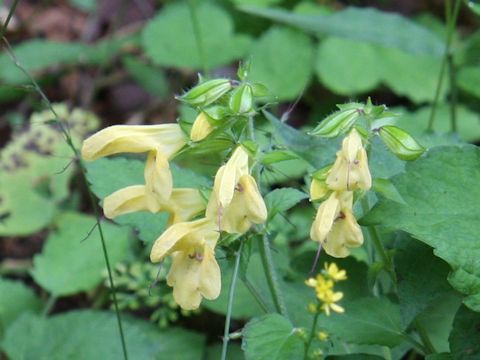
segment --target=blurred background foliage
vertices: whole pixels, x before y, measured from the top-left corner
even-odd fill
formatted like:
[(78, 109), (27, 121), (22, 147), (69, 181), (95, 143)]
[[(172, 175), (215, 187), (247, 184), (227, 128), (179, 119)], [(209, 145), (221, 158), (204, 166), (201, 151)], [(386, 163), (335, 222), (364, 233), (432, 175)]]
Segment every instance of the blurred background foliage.
[[(427, 146), (480, 142), (480, 5), (475, 1), (463, 1), (452, 39), (450, 60), (455, 82), (445, 76), (437, 91), (447, 35), (443, 1), (335, 0), (218, 0), (204, 1), (104, 0), (24, 1), (19, 3), (5, 35), (12, 50), (2, 43), (0, 70), (0, 347), (9, 359), (77, 359), (121, 359), (115, 316), (111, 310), (104, 261), (84, 183), (61, 132), (24, 71), (31, 73), (44, 90), (62, 121), (68, 121), (76, 147), (92, 131), (113, 124), (153, 124), (176, 121), (192, 123), (196, 114), (177, 103), (173, 97), (196, 83), (198, 71), (212, 77), (235, 77), (238, 61), (251, 60), (251, 80), (264, 83), (270, 91), (269, 106), (279, 119), (267, 119), (260, 124), (258, 143), (265, 147), (280, 144), (293, 151), (287, 161), (269, 164), (261, 176), (271, 187), (284, 186), (266, 196), (275, 234), (275, 260), (295, 327), (310, 327), (311, 317), (305, 307), (314, 295), (302, 284), (317, 250), (307, 234), (314, 211), (306, 203), (305, 185), (304, 176), (333, 157), (339, 142), (318, 142), (285, 124), (308, 130), (333, 110), (336, 103), (372, 97), (376, 103), (384, 103), (401, 116), (390, 121), (408, 130)], [(371, 281), (377, 276), (364, 248), (354, 252), (354, 257), (337, 262), (350, 274), (343, 292), (352, 302), (347, 311), (359, 315), (339, 322), (326, 317), (320, 322), (331, 334), (330, 359), (349, 359), (346, 354), (367, 353), (365, 359), (383, 358), (386, 346), (392, 348), (392, 359), (401, 359), (411, 349), (402, 334), (415, 318), (432, 328), (434, 345), (438, 352), (451, 352), (454, 359), (478, 359), (461, 355), (467, 345), (478, 351), (478, 332), (462, 336), (470, 328), (471, 311), (461, 305), (460, 296), (445, 282), (450, 269), (426, 246), (415, 242), (407, 234), (389, 233), (391, 243), (403, 236), (403, 247), (396, 255), (397, 273), (412, 282), (398, 287), (399, 305), (370, 295)], [(227, 292), (232, 270), (231, 253), (220, 254), (224, 290), (216, 301), (206, 301), (199, 313), (183, 312), (175, 305), (165, 281), (165, 269), (148, 264), (149, 247), (165, 227), (166, 216), (147, 213), (127, 214), (104, 224), (121, 310), (127, 313), (124, 330), (132, 359), (219, 359), (219, 340), (228, 301)], [(100, 160), (87, 165), (87, 177), (95, 194), (100, 200), (117, 189), (141, 182), (144, 167), (135, 157)], [(255, 245), (250, 245), (243, 281), (239, 282), (234, 305), (234, 327), (240, 329), (247, 319), (264, 313), (248, 289), (255, 288), (261, 298), (270, 299)], [(295, 349), (297, 338), (291, 339), (292, 325), (271, 317), (270, 324), (245, 328), (245, 356), (238, 342), (231, 342), (229, 359), (260, 359), (257, 349), (272, 349), (287, 341)], [(201, 162), (212, 171), (196, 172), (181, 167), (187, 163), (196, 170), (195, 162), (183, 157), (173, 169), (176, 186), (210, 187), (218, 159), (213, 155)], [(375, 177), (387, 178), (403, 170), (403, 164), (379, 146), (373, 146), (371, 165)], [(427, 285), (410, 274), (413, 259), (433, 276)], [(251, 343), (272, 327), (281, 328), (278, 339), (269, 344)], [(388, 325), (381, 316), (369, 317), (361, 309), (377, 308), (391, 317)], [(0, 20), (4, 23), (13, 1), (0, 0)], [(438, 98), (433, 133), (426, 131), (438, 90)], [(457, 132), (451, 132), (452, 102), (458, 123)], [(214, 144), (200, 151), (211, 153), (223, 146)], [(451, 359), (432, 355), (428, 359)]]

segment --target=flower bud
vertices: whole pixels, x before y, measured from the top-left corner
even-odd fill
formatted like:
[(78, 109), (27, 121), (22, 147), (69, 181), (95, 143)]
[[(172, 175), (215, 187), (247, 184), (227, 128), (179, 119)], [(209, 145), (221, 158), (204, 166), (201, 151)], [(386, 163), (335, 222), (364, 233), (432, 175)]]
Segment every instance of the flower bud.
[(338, 111), (330, 115), (326, 118), (313, 130), (309, 133), (312, 135), (329, 138), (336, 137), (345, 133), (350, 130), (353, 125), (360, 115), (360, 114), (357, 108), (346, 108)]
[(215, 129), (210, 120), (208, 115), (204, 112), (201, 112), (197, 117), (193, 124), (191, 129), (190, 136), (191, 140), (195, 142), (203, 140), (206, 137)]
[(193, 106), (206, 106), (212, 103), (231, 90), (232, 86), (230, 79), (214, 79), (202, 83), (194, 87), (190, 90), (178, 98), (180, 100), (189, 104)]
[(414, 160), (424, 153), (425, 148), (418, 143), (411, 135), (402, 129), (398, 127), (390, 125), (386, 125), (381, 127), (378, 131), (379, 136), (388, 148), (399, 158), (403, 160)]
[(232, 93), (229, 103), (230, 109), (236, 114), (242, 114), (247, 113), (251, 111), (253, 106), (253, 100), (252, 89), (250, 85), (246, 84), (242, 84), (236, 89)]

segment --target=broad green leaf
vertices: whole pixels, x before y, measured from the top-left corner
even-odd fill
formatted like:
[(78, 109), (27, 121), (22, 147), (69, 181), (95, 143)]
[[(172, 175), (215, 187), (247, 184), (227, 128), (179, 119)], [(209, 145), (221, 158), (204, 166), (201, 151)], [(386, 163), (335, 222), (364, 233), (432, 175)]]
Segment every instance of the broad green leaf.
[[(34, 267), (32, 275), (37, 283), (55, 296), (63, 296), (89, 290), (97, 286), (104, 278), (105, 262), (98, 230), (95, 226), (95, 218), (77, 213), (63, 212), (56, 222), (56, 230), (51, 232), (43, 248), (42, 253), (34, 257)], [(129, 233), (125, 227), (121, 227), (103, 221), (102, 228), (109, 256), (110, 263), (112, 267), (127, 255)]]
[(273, 27), (263, 34), (255, 44), (250, 53), (251, 64), (250, 79), (257, 82), (264, 84), (275, 98), (279, 100), (290, 100), (299, 96), (309, 83), (312, 72), (313, 60), (313, 49), (310, 38), (302, 33), (291, 29), (280, 27)]
[(243, 338), (242, 347), (245, 352), (245, 356), (246, 360), (298, 360), (303, 359), (304, 351), (304, 343), (300, 336), (295, 330), (290, 322), (282, 316), (277, 314), (269, 314), (249, 321), (243, 330)]
[(402, 319), (406, 327), (420, 313), (424, 311), (432, 302), (453, 292), (453, 290), (446, 280), (449, 270), (449, 266), (440, 259), (434, 256), (431, 248), (406, 236), (402, 236), (398, 241), (397, 251), (395, 255), (395, 262), (398, 281), (398, 294)]
[(319, 322), (325, 328), (327, 332), (339, 337), (340, 339), (357, 344), (377, 344), (392, 347), (401, 343), (404, 337), (401, 324), (400, 310), (399, 306), (383, 298), (370, 298), (366, 297), (350, 302), (346, 302), (342, 304), (345, 308), (345, 313), (341, 314), (334, 314), (330, 316), (322, 316)]
[[(2, 347), (11, 360), (20, 360), (41, 359), (60, 360), (64, 359), (75, 360), (93, 359), (116, 360), (123, 358), (115, 313), (86, 310), (64, 313), (48, 318), (44, 317), (24, 316), (17, 320), (7, 331)], [(138, 360), (162, 358), (189, 360), (196, 360), (200, 358), (203, 351), (203, 338), (195, 333), (184, 330), (172, 328), (162, 333), (150, 325), (141, 321), (124, 318), (123, 327), (129, 358)]]
[(473, 312), (464, 306), (462, 306), (456, 314), (453, 325), (453, 329), (449, 338), (451, 352), (453, 359), (470, 360), (474, 360), (480, 358), (480, 314), (477, 312)]
[(349, 355), (328, 356), (327, 355), (326, 360), (380, 360), (384, 359), (384, 357), (368, 354), (351, 354)]
[(278, 214), (286, 211), (293, 207), (301, 201), (308, 198), (307, 194), (294, 188), (282, 188), (280, 189), (275, 189), (265, 196), (265, 199), (268, 211), (268, 215), (270, 219), (274, 218)]
[(16, 281), (0, 277), (0, 335), (2, 335), (6, 328), (19, 317), (22, 313), (29, 312), (38, 312), (41, 306), (41, 302), (35, 294), (33, 290), (20, 281)]
[(428, 360), (453, 360), (453, 358), (450, 353), (441, 353), (437, 354), (433, 354), (427, 355), (425, 359)]
[(371, 8), (361, 8), (349, 7), (344, 10), (328, 15), (305, 15), (292, 13), (286, 10), (276, 9), (265, 9), (249, 6), (245, 6), (240, 9), (251, 14), (268, 18), (283, 23), (295, 26), (305, 31), (319, 36), (328, 35), (350, 39), (356, 41), (364, 41), (387, 47), (396, 48), (412, 54), (426, 54), (440, 56), (444, 51), (444, 44), (438, 36), (427, 29), (398, 14), (387, 13)]
[[(320, 42), (315, 62), (316, 72), (321, 82), (325, 84), (328, 88), (341, 95), (352, 95), (373, 90), (383, 83), (393, 90), (397, 95), (409, 97), (413, 101), (417, 103), (433, 100), (436, 88), (441, 59), (430, 56), (421, 56), (409, 54), (396, 49), (386, 48), (370, 43), (331, 37)], [(446, 87), (442, 85), (441, 98), (445, 97)]]
[(478, 98), (480, 98), (480, 87), (477, 85), (480, 84), (480, 66), (474, 67), (462, 67), (459, 71), (457, 77), (458, 77), (457, 82), (459, 87), (464, 91), (473, 95)]
[(162, 97), (166, 95), (168, 91), (168, 84), (163, 71), (150, 65), (144, 63), (132, 56), (123, 58), (123, 63), (125, 67), (134, 80), (146, 90), (153, 95)]
[(320, 42), (315, 59), (315, 70), (317, 75), (322, 83), (335, 93), (345, 95), (351, 95), (361, 93), (372, 90), (378, 86), (382, 79), (382, 74), (379, 70), (378, 65), (379, 61), (377, 52), (375, 47), (368, 43), (355, 41), (332, 37), (330, 37)]
[[(244, 360), (245, 358), (244, 354), (241, 348), (237, 343), (229, 342), (228, 348), (228, 352), (227, 352), (229, 360)], [(222, 345), (218, 343), (208, 346), (207, 353), (204, 359), (207, 360), (216, 360), (221, 359)]]
[(293, 160), (298, 158), (296, 155), (290, 152), (286, 151), (272, 151), (262, 157), (261, 162), (266, 165), (268, 165), (288, 160)]
[[(199, 49), (196, 39), (190, 11), (186, 2), (177, 2), (163, 7), (161, 12), (147, 24), (144, 29), (142, 39), (146, 54), (154, 63), (158, 65), (188, 68), (199, 68), (203, 66), (202, 59), (199, 55)], [(225, 65), (236, 59), (243, 57), (248, 50), (251, 42), (250, 38), (242, 35), (235, 35), (233, 31), (233, 22), (228, 13), (216, 5), (209, 2), (198, 2), (196, 10), (196, 14), (199, 25), (199, 32), (205, 65), (210, 69), (221, 65)]]
[(431, 149), (416, 161), (407, 163), (405, 172), (391, 178), (392, 182), (406, 202), (406, 206), (386, 199), (381, 199), (370, 212), (360, 221), (364, 225), (381, 225), (407, 232), (417, 239), (434, 248), (434, 254), (447, 262), (453, 268), (448, 280), (454, 288), (466, 295), (465, 304), (475, 310), (480, 310), (480, 265), (477, 260), (480, 254), (477, 244), (480, 222), (478, 207), (480, 200), (480, 193), (478, 185), (480, 181), (480, 150), (474, 146), (459, 146), (438, 147)]
[(373, 178), (372, 190), (379, 195), (393, 201), (405, 204), (405, 202), (393, 184), (387, 179), (377, 178)]

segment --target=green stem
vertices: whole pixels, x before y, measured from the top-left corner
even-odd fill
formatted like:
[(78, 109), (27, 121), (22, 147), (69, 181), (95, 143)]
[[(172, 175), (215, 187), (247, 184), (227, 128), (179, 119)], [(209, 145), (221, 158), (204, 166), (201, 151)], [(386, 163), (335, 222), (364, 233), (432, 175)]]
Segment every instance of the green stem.
[(308, 355), (311, 344), (315, 335), (316, 328), (320, 312), (319, 314), (318, 310), (315, 314), (312, 324), (312, 325), (308, 340), (306, 344), (305, 349), (304, 360), (306, 360), (308, 359)]
[[(105, 261), (108, 273), (112, 297), (116, 314), (124, 359), (128, 360), (128, 356), (122, 324), (116, 296), (116, 289), (113, 280), (111, 268), (103, 230), (100, 220), (100, 217), (97, 203), (86, 178), (86, 170), (82, 162), (80, 161), (80, 168), (86, 187), (96, 220), (96, 225), (98, 229)], [(46, 104), (53, 115), (56, 123), (59, 127), (63, 134), (66, 142), (72, 151), (75, 158), (80, 159), (80, 155), (73, 143), (69, 127), (64, 125), (58, 116), (48, 98), (40, 87), (37, 82), (25, 68), (21, 64), (13, 52), (6, 38), (3, 38), (7, 51), (15, 65), (25, 74)]]
[(57, 297), (56, 296), (51, 294), (48, 299), (43, 308), (42, 315), (42, 316), (46, 317), (50, 313), (54, 306), (57, 299)]
[(275, 269), (273, 262), (269, 241), (267, 235), (263, 235), (260, 237), (259, 246), (260, 254), (269, 289), (277, 312), (281, 314), (287, 318), (289, 318), (286, 307), (281, 294)]
[(188, 5), (192, 23), (193, 30), (197, 46), (198, 53), (204, 75), (208, 77), (208, 70), (205, 51), (199, 22), (198, 18), (197, 5), (196, 0), (189, 0)]
[(457, 96), (456, 75), (456, 71), (455, 66), (453, 60), (453, 55), (449, 54), (447, 63), (449, 72), (450, 96), (450, 106), (451, 128), (451, 132), (457, 132), (457, 110), (456, 112), (457, 104)]
[[(380, 256), (382, 260), (384, 267), (388, 273), (394, 285), (396, 285), (397, 281), (396, 274), (394, 270), (394, 266), (392, 260), (390, 256), (386, 251), (382, 242), (378, 234), (376, 227), (372, 225), (367, 227), (368, 234), (374, 245), (376, 251)], [(364, 214), (368, 212), (369, 206), (367, 197), (363, 197), (361, 201), (362, 207)]]
[(241, 277), (241, 279), (244, 284), (254, 298), (257, 302), (260, 308), (261, 308), (264, 313), (268, 313), (269, 311), (267, 306), (261, 296), (256, 289), (252, 283), (245, 277), (246, 278)]
[(0, 41), (2, 40), (7, 30), (7, 28), (14, 13), (19, 2), (19, 0), (15, 0), (10, 9), (6, 19), (3, 25), (2, 29), (0, 33)]
[(447, 34), (445, 48), (445, 53), (443, 57), (441, 65), (433, 102), (428, 124), (427, 131), (433, 131), (434, 122), (440, 94), (440, 92), (443, 81), (445, 70), (448, 64), (448, 57), (450, 56), (452, 39), (453, 39), (453, 34), (457, 20), (461, 3), (461, 0), (457, 0), (454, 6), (453, 15), (451, 12), (451, 1), (449, 0), (446, 3)]
[(233, 303), (234, 299), (235, 287), (240, 267), (240, 262), (244, 241), (241, 239), (239, 248), (237, 251), (232, 279), (230, 284), (229, 291), (227, 311), (225, 323), (224, 328), (222, 351), (221, 360), (227, 360), (227, 351), (228, 347), (230, 326), (232, 310), (233, 310)]
[(414, 322), (415, 327), (426, 350), (428, 350), (425, 355), (432, 354), (436, 354), (437, 352), (426, 331), (422, 323), (417, 318)]

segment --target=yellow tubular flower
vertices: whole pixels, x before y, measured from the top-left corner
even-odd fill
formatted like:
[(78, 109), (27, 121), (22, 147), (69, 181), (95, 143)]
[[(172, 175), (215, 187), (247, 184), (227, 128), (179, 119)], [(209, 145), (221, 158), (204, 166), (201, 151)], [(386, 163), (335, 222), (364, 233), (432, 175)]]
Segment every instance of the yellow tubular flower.
[(120, 153), (140, 153), (154, 151), (158, 151), (168, 158), (169, 158), (186, 144), (185, 136), (178, 124), (163, 124), (159, 125), (143, 125), (139, 126), (127, 125), (117, 125), (108, 127), (96, 133), (84, 141), (81, 151), (82, 158), (86, 160), (95, 160), (99, 158)]
[(214, 255), (214, 249), (219, 237), (215, 224), (208, 219), (201, 219), (195, 221), (178, 223), (171, 226), (155, 241), (150, 256), (152, 262), (161, 262), (167, 255), (172, 255), (172, 265), (167, 276), (167, 284), (173, 287), (173, 295), (176, 303), (186, 310), (190, 310), (198, 308), (203, 297), (213, 300), (219, 296), (221, 287), (221, 278), (220, 269)]
[(202, 112), (197, 116), (194, 122), (190, 133), (190, 137), (192, 141), (197, 142), (202, 140), (208, 136), (215, 128), (212, 124), (209, 117), (206, 113)]
[(320, 199), (326, 196), (330, 190), (324, 181), (319, 180), (313, 177), (311, 182), (310, 189), (310, 199), (313, 201), (319, 199)]
[(363, 243), (363, 235), (361, 229), (352, 213), (353, 192), (340, 192), (342, 193), (333, 192), (328, 199), (321, 204), (311, 228), (310, 235), (313, 240), (321, 243), (327, 254), (336, 257), (347, 257), (350, 253), (350, 248), (361, 246)]
[[(205, 201), (198, 190), (189, 188), (175, 188), (171, 196), (168, 201), (164, 203), (156, 202), (152, 212), (156, 212), (165, 211), (171, 213), (167, 225), (189, 220), (196, 215), (205, 209)], [(152, 207), (147, 204), (146, 186), (142, 185), (134, 185), (119, 190), (108, 196), (104, 200), (104, 213), (106, 217), (112, 219), (118, 216), (134, 212), (143, 211), (151, 211)]]
[(145, 169), (145, 179), (147, 195), (146, 201), (149, 210), (155, 213), (157, 205), (157, 201), (164, 202), (171, 196), (173, 185), (168, 160), (179, 150), (186, 144), (186, 139), (181, 129), (178, 124), (162, 124), (160, 125), (144, 125), (140, 126), (120, 125), (112, 126), (101, 130), (84, 141), (81, 152), (82, 156), (85, 160), (94, 160), (103, 157), (120, 153), (139, 153), (148, 152), (147, 162)]
[(251, 227), (252, 223), (260, 224), (266, 221), (267, 217), (267, 209), (254, 178), (248, 174), (248, 154), (240, 146), (234, 153), (226, 165), (222, 166), (218, 171), (215, 178), (214, 188), (207, 207), (206, 216), (216, 222), (219, 229), (231, 233), (244, 233)]
[(369, 190), (372, 185), (371, 175), (368, 166), (368, 160), (366, 152), (362, 144), (362, 139), (356, 130), (354, 128), (343, 141), (341, 150), (337, 154), (336, 160), (326, 180), (326, 183), (330, 189), (340, 191)]

